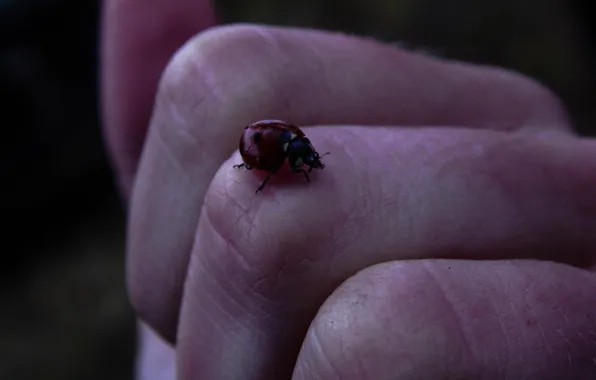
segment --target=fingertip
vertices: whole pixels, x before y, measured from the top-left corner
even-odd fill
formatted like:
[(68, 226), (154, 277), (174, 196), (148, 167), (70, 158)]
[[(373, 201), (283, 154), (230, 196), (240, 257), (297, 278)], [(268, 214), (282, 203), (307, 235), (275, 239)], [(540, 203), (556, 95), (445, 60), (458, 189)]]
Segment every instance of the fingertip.
[(366, 268), (347, 280), (329, 297), (316, 316), (304, 341), (294, 373), (294, 379), (391, 379), (496, 378), (505, 373), (514, 378), (566, 378), (589, 379), (593, 374), (593, 358), (596, 353), (596, 346), (584, 337), (594, 328), (592, 304), (588, 301), (596, 288), (596, 278), (589, 272), (565, 265), (536, 261), (484, 261), (425, 260), (389, 262)]

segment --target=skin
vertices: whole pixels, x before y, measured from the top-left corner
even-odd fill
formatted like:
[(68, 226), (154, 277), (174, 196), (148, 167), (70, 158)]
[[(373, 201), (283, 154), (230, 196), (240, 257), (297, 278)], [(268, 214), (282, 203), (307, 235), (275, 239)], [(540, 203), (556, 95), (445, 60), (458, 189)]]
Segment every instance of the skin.
[[(140, 319), (138, 379), (378, 379), (593, 379), (596, 372), (596, 276), (594, 272), (596, 253), (596, 141), (575, 136), (559, 100), (544, 87), (515, 73), (418, 55), (366, 39), (312, 30), (243, 25), (205, 29), (214, 22), (207, 3), (151, 1), (169, 12), (151, 14), (152, 29), (145, 26), (147, 2), (107, 1), (104, 15), (103, 80), (106, 137), (129, 209), (127, 271), (130, 299)], [(313, 171), (311, 184), (291, 173), (276, 175), (257, 196), (253, 193), (263, 177), (231, 167), (241, 161), (235, 147), (243, 127), (250, 122), (274, 117), (300, 125), (319, 151), (328, 152), (325, 171)]]

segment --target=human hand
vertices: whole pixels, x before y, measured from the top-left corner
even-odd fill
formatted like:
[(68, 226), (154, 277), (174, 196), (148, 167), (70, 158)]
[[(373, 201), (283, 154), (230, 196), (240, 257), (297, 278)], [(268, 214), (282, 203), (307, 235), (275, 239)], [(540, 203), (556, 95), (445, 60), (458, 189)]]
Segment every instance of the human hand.
[[(392, 378), (592, 378), (596, 367), (596, 351), (593, 260), (596, 244), (594, 216), (595, 142), (574, 136), (556, 98), (535, 83), (511, 73), (419, 56), (367, 40), (306, 30), (237, 26), (208, 31), (189, 42), (172, 60), (161, 82), (131, 202), (129, 227), (128, 268), (131, 299), (140, 317), (175, 345), (180, 378), (236, 379), (307, 378), (377, 379)], [(234, 152), (243, 125), (264, 118), (281, 118), (303, 126), (318, 150), (331, 152), (325, 170), (317, 173), (309, 185), (291, 175), (273, 178), (263, 193), (253, 194), (260, 178), (232, 167), (240, 158)]]

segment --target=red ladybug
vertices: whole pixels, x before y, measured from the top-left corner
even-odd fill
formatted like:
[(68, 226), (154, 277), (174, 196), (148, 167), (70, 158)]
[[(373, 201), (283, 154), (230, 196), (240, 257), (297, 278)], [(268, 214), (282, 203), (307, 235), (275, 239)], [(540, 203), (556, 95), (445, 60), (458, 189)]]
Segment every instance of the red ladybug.
[[(244, 167), (248, 170), (256, 169), (266, 171), (270, 173), (256, 191), (256, 193), (263, 189), (272, 174), (276, 173), (284, 164), (287, 157), (292, 172), (303, 173), (308, 182), (310, 182), (309, 174), (313, 168), (323, 169), (325, 165), (320, 161), (321, 157), (327, 154), (319, 155), (303, 132), (296, 126), (280, 120), (263, 120), (246, 126), (239, 142), (239, 151), (244, 163), (234, 166), (234, 168)], [(308, 165), (308, 172), (302, 167)]]

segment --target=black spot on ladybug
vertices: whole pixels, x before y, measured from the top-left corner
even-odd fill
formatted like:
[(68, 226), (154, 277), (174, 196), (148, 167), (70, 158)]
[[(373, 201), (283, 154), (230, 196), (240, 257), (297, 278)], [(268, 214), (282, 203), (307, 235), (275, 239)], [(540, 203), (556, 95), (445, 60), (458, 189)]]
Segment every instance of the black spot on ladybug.
[(255, 132), (253, 135), (253, 140), (254, 144), (258, 144), (261, 140), (262, 136), (262, 133), (258, 132)]

